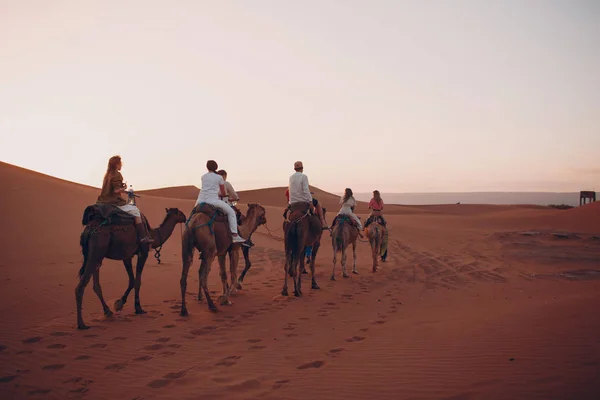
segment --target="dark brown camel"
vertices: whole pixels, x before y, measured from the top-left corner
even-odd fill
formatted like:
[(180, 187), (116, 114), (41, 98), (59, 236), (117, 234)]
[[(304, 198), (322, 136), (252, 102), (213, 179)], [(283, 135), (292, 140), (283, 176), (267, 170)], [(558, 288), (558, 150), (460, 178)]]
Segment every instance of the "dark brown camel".
[[(284, 285), (281, 294), (288, 297), (288, 276), (293, 278), (294, 282), (294, 294), (297, 298), (302, 294), (301, 287), (301, 277), (302, 273), (305, 269), (304, 264), (304, 253), (306, 246), (320, 244), (320, 240), (322, 235), (322, 224), (318, 216), (309, 214), (309, 205), (305, 203), (296, 203), (291, 205), (287, 220), (283, 222), (285, 250)], [(316, 281), (314, 264), (319, 245), (314, 249), (310, 264), (312, 279), (312, 289), (320, 289)]]
[[(180, 282), (182, 299), (181, 312), (182, 317), (189, 315), (186, 305), (185, 297), (187, 286), (187, 276), (193, 261), (194, 249), (200, 251), (201, 264), (199, 270), (199, 282), (198, 301), (202, 300), (202, 291), (206, 297), (209, 310), (214, 312), (219, 311), (210, 296), (207, 284), (207, 280), (213, 260), (217, 255), (220, 268), (220, 274), (224, 292), (220, 298), (222, 305), (231, 304), (229, 296), (237, 284), (237, 269), (241, 244), (232, 242), (232, 237), (227, 222), (226, 216), (210, 205), (202, 204), (194, 208), (184, 230), (182, 238), (182, 273)], [(238, 229), (240, 235), (244, 238), (248, 238), (260, 224), (266, 223), (266, 209), (259, 204), (251, 203), (243, 222)], [(229, 254), (230, 263), (231, 285), (227, 283), (226, 258)]]
[(378, 258), (381, 252), (386, 228), (381, 224), (377, 218), (367, 227), (367, 237), (371, 247), (372, 253), (373, 262), (372, 271), (377, 273), (378, 262)]
[[(139, 246), (133, 216), (124, 212), (113, 206), (96, 204), (92, 206), (88, 206), (84, 212), (82, 223), (85, 227), (80, 239), (84, 261), (79, 273), (79, 283), (75, 290), (77, 309), (77, 323), (78, 329), (88, 329), (82, 318), (82, 301), (85, 288), (93, 276), (93, 289), (99, 298), (103, 308), (105, 316), (110, 317), (113, 313), (105, 302), (102, 293), (99, 277), (99, 271), (104, 258), (123, 261), (129, 278), (129, 285), (122, 298), (115, 302), (115, 310), (120, 311), (125, 303), (131, 290), (135, 287), (135, 314), (141, 314), (145, 313), (140, 304), (139, 294), (141, 286), (141, 278), (143, 269), (148, 256), (149, 248), (148, 244)], [(164, 220), (157, 229), (151, 229), (148, 224), (148, 232), (155, 242), (151, 246), (155, 248), (165, 243), (171, 235), (176, 224), (185, 222), (186, 218), (184, 214), (176, 208), (167, 208)], [(132, 258), (138, 255), (135, 278), (133, 273)], [(144, 221), (147, 225), (147, 219), (143, 216)]]
[(331, 280), (336, 280), (335, 275), (335, 271), (337, 259), (337, 253), (341, 251), (342, 257), (341, 261), (342, 267), (342, 275), (345, 279), (349, 276), (346, 269), (347, 257), (346, 252), (347, 248), (351, 243), (353, 252), (353, 273), (358, 274), (356, 267), (356, 242), (359, 234), (359, 230), (350, 216), (341, 214), (333, 220), (332, 240), (333, 254), (333, 267)]

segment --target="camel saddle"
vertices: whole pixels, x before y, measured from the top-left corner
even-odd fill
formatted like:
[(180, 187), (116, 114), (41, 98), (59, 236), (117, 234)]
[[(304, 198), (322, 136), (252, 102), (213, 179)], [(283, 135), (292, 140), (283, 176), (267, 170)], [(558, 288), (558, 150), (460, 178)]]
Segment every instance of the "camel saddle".
[(386, 222), (383, 217), (384, 216), (379, 215), (373, 216), (373, 215), (368, 217), (365, 223), (365, 227), (376, 221), (377, 222), (381, 225), (386, 226)]
[(332, 229), (338, 221), (347, 223), (354, 227), (358, 228), (358, 226), (356, 222), (353, 218), (348, 215), (342, 214), (338, 214), (333, 220), (331, 225)]
[(288, 206), (287, 215), (287, 221), (293, 222), (298, 220), (308, 213), (310, 215), (314, 215), (310, 211), (310, 204), (303, 202), (292, 203), (292, 204)]
[[(214, 222), (221, 222), (226, 223), (228, 222), (227, 215), (223, 211), (216, 207), (210, 204), (204, 203), (198, 203), (193, 209), (190, 215), (190, 217), (197, 213), (202, 213), (212, 218)], [(234, 206), (231, 206), (236, 214), (237, 221), (238, 225), (241, 225), (241, 221), (243, 218), (241, 211)]]
[[(135, 223), (134, 216), (122, 210), (114, 205), (101, 203), (97, 203), (92, 205), (87, 206), (83, 213), (82, 224), (85, 225), (92, 221), (97, 221), (104, 222), (108, 225), (132, 225)], [(141, 217), (146, 220), (144, 216)]]

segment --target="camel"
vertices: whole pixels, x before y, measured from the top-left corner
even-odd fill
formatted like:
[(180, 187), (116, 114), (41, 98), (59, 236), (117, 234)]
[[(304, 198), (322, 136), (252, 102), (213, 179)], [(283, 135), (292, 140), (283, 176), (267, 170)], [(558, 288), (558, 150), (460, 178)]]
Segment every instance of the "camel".
[[(378, 262), (378, 257), (382, 253), (385, 235), (386, 235), (386, 228), (380, 223), (378, 219), (375, 219), (367, 228), (367, 237), (371, 247), (372, 253), (373, 263), (372, 272), (377, 272)], [(385, 261), (385, 259), (382, 255), (382, 261)]]
[(342, 214), (336, 216), (333, 222), (332, 240), (333, 254), (333, 267), (331, 280), (335, 281), (335, 271), (337, 259), (337, 252), (342, 252), (342, 257), (341, 261), (342, 267), (342, 276), (346, 279), (349, 275), (347, 274), (346, 265), (347, 260), (346, 251), (348, 245), (352, 244), (353, 256), (353, 273), (358, 274), (356, 266), (356, 243), (359, 232), (358, 228), (350, 216)]
[[(133, 216), (122, 211), (113, 205), (96, 204), (87, 207), (83, 213), (82, 223), (85, 227), (80, 237), (80, 243), (84, 260), (79, 273), (79, 282), (75, 290), (77, 309), (77, 327), (81, 330), (90, 329), (82, 320), (82, 301), (85, 288), (93, 276), (93, 288), (100, 300), (106, 317), (111, 317), (113, 313), (105, 302), (101, 290), (99, 273), (103, 258), (122, 260), (126, 269), (129, 279), (128, 287), (123, 296), (115, 302), (115, 310), (121, 312), (131, 290), (135, 287), (135, 314), (145, 314), (140, 304), (139, 294), (141, 286), (141, 278), (143, 269), (148, 256), (149, 248), (148, 244), (138, 246), (137, 234), (135, 229)], [(157, 248), (166, 242), (171, 235), (176, 224), (185, 222), (186, 218), (184, 214), (176, 208), (167, 208), (165, 218), (158, 228), (151, 229), (146, 218), (142, 215), (143, 219), (154, 242), (151, 247)], [(132, 258), (138, 255), (135, 278), (133, 273)]]
[(312, 289), (318, 290), (320, 288), (316, 281), (315, 274), (315, 259), (319, 247), (323, 229), (321, 221), (317, 215), (310, 214), (309, 209), (309, 205), (304, 203), (296, 203), (291, 205), (287, 220), (283, 223), (285, 251), (284, 284), (281, 294), (288, 297), (288, 276), (294, 280), (294, 295), (297, 297), (301, 296), (301, 277), (302, 273), (305, 269), (304, 264), (304, 257), (306, 246), (313, 245), (313, 251), (310, 266), (312, 277)]
[[(202, 301), (202, 291), (205, 294), (209, 310), (213, 312), (219, 311), (210, 296), (207, 284), (207, 280), (214, 257), (218, 257), (221, 279), (223, 286), (223, 293), (220, 297), (221, 305), (228, 305), (232, 304), (229, 297), (237, 285), (237, 268), (241, 243), (233, 243), (225, 215), (212, 206), (205, 203), (201, 203), (195, 207), (186, 223), (182, 238), (182, 273), (180, 282), (182, 300), (180, 316), (188, 316), (185, 297), (187, 285), (187, 276), (193, 260), (194, 248), (200, 252), (201, 264), (199, 270), (199, 283), (198, 300)], [(266, 223), (266, 209), (258, 203), (249, 203), (247, 213), (238, 229), (239, 233), (242, 237), (247, 238), (253, 233), (260, 224)], [(229, 255), (230, 263), (231, 285), (227, 283), (226, 262), (227, 255)]]

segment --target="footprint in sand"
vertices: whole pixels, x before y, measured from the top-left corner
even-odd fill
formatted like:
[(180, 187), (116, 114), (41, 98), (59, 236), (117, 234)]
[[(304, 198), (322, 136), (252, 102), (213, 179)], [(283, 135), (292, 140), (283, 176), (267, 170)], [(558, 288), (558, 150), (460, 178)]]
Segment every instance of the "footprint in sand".
[(262, 341), (262, 339), (248, 339), (247, 342), (250, 343), (257, 343)]
[(285, 335), (287, 337), (294, 337), (299, 336), (298, 334), (294, 333), (290, 333)]
[(57, 337), (70, 336), (71, 334), (64, 332), (53, 332), (49, 335)]
[(46, 347), (49, 349), (63, 349), (67, 347), (67, 345), (63, 344), (53, 344)]
[(279, 380), (274, 383), (272, 388), (275, 389), (279, 389), (279, 388), (283, 387), (284, 384), (291, 382), (291, 380)]
[(76, 357), (75, 356), (75, 360), (87, 360), (93, 357), (89, 356), (90, 355), (81, 355)]
[(124, 363), (116, 363), (112, 364), (106, 365), (104, 369), (118, 372), (123, 370), (126, 368), (126, 364)]
[(230, 356), (223, 359), (216, 364), (216, 366), (225, 366), (227, 367), (235, 365), (237, 360), (241, 359), (241, 356)]
[(161, 379), (157, 379), (147, 384), (148, 387), (156, 389), (165, 387), (166, 386), (170, 383), (170, 380)]
[(116, 337), (115, 337), (111, 340), (118, 341), (116, 340), (120, 341), (128, 339), (126, 337), (118, 336)]
[(174, 328), (177, 326), (173, 324), (171, 324), (163, 326), (163, 328), (168, 328), (166, 329)]
[(345, 340), (348, 342), (356, 342), (365, 340), (365, 337), (358, 336), (354, 336)]
[(33, 337), (22, 340), (22, 343), (29, 344), (40, 342), (43, 338), (39, 336), (35, 336), (37, 337)]
[(167, 374), (161, 379), (154, 380), (147, 384), (148, 387), (155, 388), (155, 389), (162, 388), (166, 386), (172, 382), (172, 381), (182, 377), (186, 374), (187, 370), (176, 372)]
[(154, 351), (163, 349), (165, 346), (161, 344), (155, 344), (153, 345), (146, 346), (145, 345), (144, 350), (147, 350)]
[(247, 349), (250, 350), (259, 350), (267, 348), (265, 347), (267, 346), (257, 345), (253, 345), (255, 346), (251, 346)]
[(164, 337), (156, 339), (157, 342), (165, 343), (171, 340), (171, 338), (169, 337)]
[(169, 351), (166, 351), (159, 353), (159, 355), (164, 356), (171, 356), (176, 354), (175, 352)]
[(89, 346), (88, 348), (95, 349), (103, 349), (107, 347), (107, 344), (99, 343)]
[(192, 333), (192, 334), (197, 336), (209, 334), (209, 333), (217, 328), (216, 326), (206, 326), (205, 327), (190, 332)]
[(302, 370), (305, 369), (314, 368), (318, 368), (322, 367), (325, 363), (324, 361), (314, 361), (309, 363), (301, 365), (295, 368)]
[(41, 368), (44, 370), (59, 370), (64, 368), (66, 366), (63, 364), (54, 364), (50, 365), (44, 366)]
[(86, 334), (85, 336), (84, 334), (84, 338), (95, 338), (99, 336), (100, 335), (94, 334)]
[(6, 383), (10, 382), (18, 376), (15, 375), (10, 375), (6, 376), (0, 377), (0, 383)]
[(340, 353), (346, 349), (342, 348), (334, 348), (336, 349), (332, 349), (328, 352), (332, 354), (336, 354)]
[(147, 331), (146, 332), (146, 333), (155, 334), (162, 332), (158, 330), (149, 330)]
[(140, 356), (142, 357), (138, 357), (134, 359), (132, 360), (134, 361), (148, 361), (152, 359), (154, 357), (148, 356)]
[(382, 325), (380, 324), (384, 324), (387, 322), (382, 320), (376, 320), (378, 321), (374, 321), (373, 324)]
[(36, 390), (29, 391), (28, 394), (29, 396), (40, 395), (44, 395), (49, 393), (52, 391), (49, 389), (34, 389)]

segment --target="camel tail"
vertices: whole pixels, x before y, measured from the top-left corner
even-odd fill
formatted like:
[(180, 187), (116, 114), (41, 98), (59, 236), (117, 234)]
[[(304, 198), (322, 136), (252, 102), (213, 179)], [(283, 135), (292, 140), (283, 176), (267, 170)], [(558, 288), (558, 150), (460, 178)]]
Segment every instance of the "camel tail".
[(340, 228), (341, 224), (336, 226), (334, 229), (333, 236), (334, 252), (338, 252), (342, 250), (343, 244), (343, 232), (339, 232), (343, 229)]
[(82, 249), (83, 258), (83, 262), (82, 266), (79, 271), (78, 276), (81, 278), (84, 274), (85, 269), (88, 257), (89, 247), (89, 235), (86, 235), (84, 230), (80, 237), (80, 245)]

